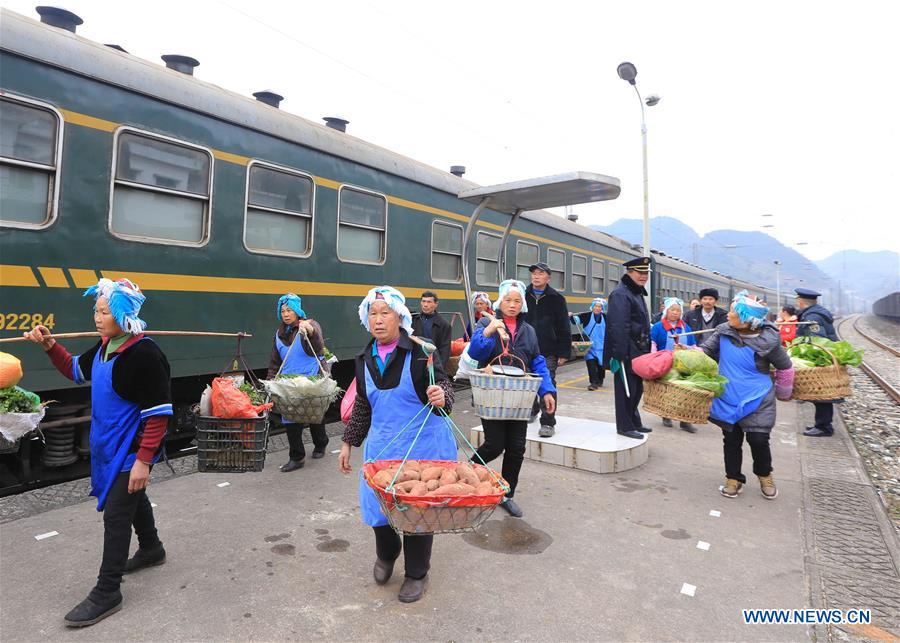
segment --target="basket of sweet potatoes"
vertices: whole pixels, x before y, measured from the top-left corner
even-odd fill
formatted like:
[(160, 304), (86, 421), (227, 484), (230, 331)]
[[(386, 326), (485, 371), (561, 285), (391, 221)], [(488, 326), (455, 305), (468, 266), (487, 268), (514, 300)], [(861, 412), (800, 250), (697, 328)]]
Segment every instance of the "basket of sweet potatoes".
[(445, 460), (383, 460), (366, 463), (363, 468), (363, 475), (379, 500), (383, 512), (395, 530), (407, 534), (461, 533), (474, 530), (489, 518), (491, 514), (504, 497), (509, 486), (501, 476), (484, 465)]

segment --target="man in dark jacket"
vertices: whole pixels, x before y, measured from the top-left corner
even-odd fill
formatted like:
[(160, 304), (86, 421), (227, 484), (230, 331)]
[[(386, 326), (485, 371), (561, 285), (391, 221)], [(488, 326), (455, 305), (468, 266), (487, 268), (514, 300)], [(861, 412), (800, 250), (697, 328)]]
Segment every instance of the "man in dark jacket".
[[(604, 365), (612, 371), (614, 382), (616, 426), (619, 434), (636, 439), (643, 439), (643, 434), (652, 430), (643, 426), (638, 410), (643, 391), (643, 380), (632, 371), (631, 360), (650, 351), (649, 316), (644, 297), (648, 295), (643, 285), (650, 279), (650, 258), (640, 257), (623, 263), (627, 271), (618, 285), (609, 296), (604, 351)], [(623, 378), (623, 374), (627, 381), (627, 390)]]
[[(726, 311), (716, 305), (719, 298), (719, 292), (714, 288), (706, 288), (701, 290), (699, 294), (701, 306), (685, 313), (683, 317), (685, 323), (689, 325), (692, 331), (708, 330), (713, 329), (728, 320), (728, 315)], [(703, 341), (698, 341), (699, 345)]]
[[(558, 366), (562, 366), (571, 357), (571, 329), (565, 297), (549, 285), (551, 270), (546, 263), (540, 262), (530, 266), (531, 283), (526, 289), (527, 312), (525, 316), (526, 320), (534, 329), (537, 335), (541, 353), (544, 357), (551, 375), (552, 384), (556, 386), (555, 376)], [(548, 413), (544, 401), (536, 399), (533, 414), (537, 414), (539, 407), (541, 411), (539, 437), (552, 437), (555, 432), (555, 413)]]
[(438, 303), (438, 296), (433, 291), (426, 291), (421, 294), (420, 313), (414, 317), (412, 325), (414, 336), (430, 338), (437, 348), (442, 364), (448, 364), (450, 356), (451, 330), (450, 323), (437, 313)]
[[(798, 322), (814, 322), (818, 324), (818, 331), (814, 332), (809, 325), (797, 325), (797, 337), (810, 336), (821, 336), (834, 341), (838, 340), (833, 324), (834, 318), (830, 311), (818, 304), (817, 299), (821, 293), (809, 289), (795, 288), (796, 298), (796, 307), (798, 311)], [(815, 419), (814, 426), (805, 428), (804, 435), (811, 437), (821, 437), (833, 435), (833, 427), (834, 401), (818, 401), (813, 403), (815, 408)]]

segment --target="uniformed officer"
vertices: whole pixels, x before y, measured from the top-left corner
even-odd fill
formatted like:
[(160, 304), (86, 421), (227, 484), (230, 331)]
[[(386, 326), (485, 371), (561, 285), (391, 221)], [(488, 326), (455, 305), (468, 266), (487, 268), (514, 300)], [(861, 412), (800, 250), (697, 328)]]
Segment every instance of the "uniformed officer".
[(643, 380), (634, 374), (631, 365), (631, 360), (650, 351), (649, 316), (644, 297), (648, 294), (644, 286), (648, 282), (651, 270), (649, 257), (640, 257), (628, 261), (623, 264), (627, 271), (618, 285), (609, 296), (604, 348), (604, 365), (612, 371), (614, 382), (615, 408), (617, 433), (635, 439), (644, 439), (642, 433), (649, 433), (651, 429), (643, 426), (638, 410), (643, 391)]
[[(809, 325), (797, 325), (797, 337), (810, 336), (818, 336), (825, 337), (833, 341), (838, 340), (833, 324), (834, 319), (832, 313), (818, 303), (817, 300), (822, 294), (813, 290), (798, 287), (795, 291), (799, 322), (814, 322), (818, 324), (818, 331), (813, 331)], [(814, 401), (815, 411), (815, 419), (814, 426), (805, 428), (804, 435), (811, 437), (833, 436), (833, 425), (834, 403), (842, 400)]]

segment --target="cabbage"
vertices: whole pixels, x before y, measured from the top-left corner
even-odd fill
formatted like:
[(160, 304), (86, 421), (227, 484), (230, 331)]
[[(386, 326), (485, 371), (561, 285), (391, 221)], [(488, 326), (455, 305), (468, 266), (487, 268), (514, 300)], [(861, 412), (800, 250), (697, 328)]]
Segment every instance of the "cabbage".
[(682, 386), (710, 391), (714, 393), (715, 397), (719, 397), (724, 393), (725, 387), (728, 382), (727, 378), (718, 374), (711, 376), (700, 373), (696, 373), (686, 378), (672, 381), (674, 385)]
[(718, 373), (718, 366), (715, 360), (706, 355), (703, 351), (699, 350), (684, 349), (674, 351), (673, 368), (683, 375), (690, 375), (699, 373), (715, 377)]
[(794, 368), (796, 369), (801, 368), (806, 368), (815, 367), (816, 365), (814, 362), (798, 357), (791, 356), (791, 360)]
[(857, 350), (848, 342), (844, 341), (835, 342), (823, 337), (801, 337), (792, 341), (788, 347), (788, 354), (793, 358), (799, 358), (812, 363), (813, 366), (829, 366), (833, 364), (831, 355), (832, 353), (839, 364), (859, 367), (862, 361), (863, 349)]
[(682, 378), (681, 374), (674, 368), (670, 368), (670, 369), (659, 381), (670, 381), (677, 380)]

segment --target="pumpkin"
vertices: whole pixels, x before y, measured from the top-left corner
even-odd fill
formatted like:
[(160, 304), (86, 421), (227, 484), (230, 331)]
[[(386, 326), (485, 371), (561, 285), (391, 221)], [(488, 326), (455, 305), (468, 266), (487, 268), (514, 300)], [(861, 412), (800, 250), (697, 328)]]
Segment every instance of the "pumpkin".
[(23, 376), (23, 371), (20, 360), (14, 356), (4, 352), (0, 352), (0, 388), (8, 388), (17, 385)]

